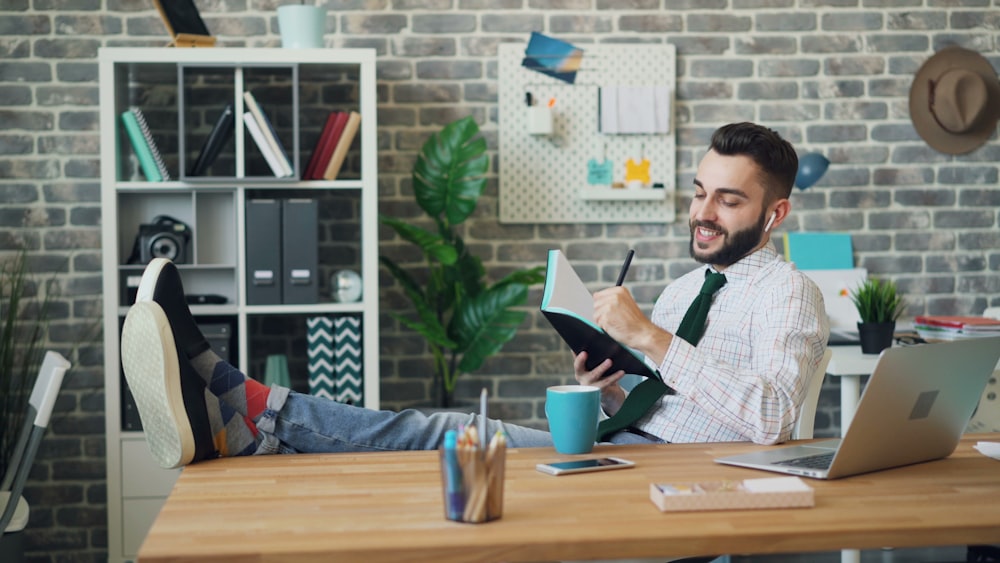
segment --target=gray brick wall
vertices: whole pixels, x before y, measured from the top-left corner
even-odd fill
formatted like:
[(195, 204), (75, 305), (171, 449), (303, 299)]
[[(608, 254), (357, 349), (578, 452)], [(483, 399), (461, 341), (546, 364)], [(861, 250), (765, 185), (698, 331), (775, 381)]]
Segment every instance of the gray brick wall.
[[(446, 121), (467, 114), (476, 115), (495, 153), (497, 130), (496, 43), (524, 40), (532, 29), (578, 42), (674, 43), (678, 53), (677, 122), (679, 209), (686, 209), (695, 166), (714, 127), (732, 120), (756, 120), (778, 129), (802, 151), (823, 151), (834, 164), (816, 187), (793, 195), (795, 213), (784, 230), (847, 230), (854, 234), (857, 262), (875, 274), (895, 279), (912, 302), (908, 312), (975, 314), (1000, 303), (1000, 191), (997, 186), (1000, 145), (995, 139), (971, 154), (950, 158), (925, 146), (907, 119), (907, 94), (913, 71), (936, 49), (953, 42), (984, 53), (997, 66), (1000, 62), (997, 28), (1000, 12), (989, 0), (716, 0), (710, 1), (650, 0), (351, 0), (329, 4), (328, 47), (374, 47), (378, 52), (380, 206), (394, 214), (411, 211), (408, 171), (421, 140)], [(26, 493), (32, 502), (31, 561), (103, 561), (106, 547), (102, 371), (102, 349), (91, 331), (100, 318), (100, 262), (96, 50), (101, 46), (164, 46), (164, 28), (150, 2), (131, 0), (5, 0), (0, 15), (0, 252), (21, 241), (37, 252), (37, 268), (58, 273), (62, 304), (49, 336), (51, 346), (66, 350), (84, 341)], [(543, 263), (546, 248), (562, 247), (594, 288), (614, 282), (619, 258), (629, 246), (639, 250), (628, 285), (648, 308), (664, 283), (690, 269), (684, 222), (665, 225), (502, 225), (496, 221), (497, 195), (494, 181), (466, 235), (496, 275), (523, 265)], [(494, 393), (493, 412), (506, 420), (541, 426), (543, 387), (571, 380), (571, 356), (534, 308), (541, 296), (532, 292), (531, 316), (516, 339), (478, 373), (462, 378), (458, 393), (473, 397), (484, 384)], [(393, 408), (421, 402), (427, 397), (430, 365), (419, 339), (384, 316), (382, 331), (382, 399)], [(275, 0), (198, 2), (208, 26), (220, 39), (221, 47), (278, 46)], [(839, 426), (837, 382), (829, 383), (820, 400), (816, 433), (833, 434)], [(382, 310), (397, 309), (404, 301), (383, 275)], [(402, 243), (386, 238), (380, 242), (388, 253)]]

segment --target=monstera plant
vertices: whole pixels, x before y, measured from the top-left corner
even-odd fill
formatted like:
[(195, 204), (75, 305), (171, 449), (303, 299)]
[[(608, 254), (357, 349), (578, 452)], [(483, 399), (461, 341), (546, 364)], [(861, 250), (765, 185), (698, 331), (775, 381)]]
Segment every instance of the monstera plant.
[(400, 322), (424, 337), (434, 360), (434, 385), (439, 407), (450, 407), (459, 375), (478, 370), (487, 358), (496, 353), (512, 338), (528, 313), (515, 309), (526, 302), (529, 287), (544, 281), (543, 266), (514, 271), (494, 283), (490, 283), (481, 260), (470, 252), (459, 232), (461, 226), (473, 213), (487, 183), (485, 175), (489, 168), (486, 144), (473, 117), (465, 117), (449, 123), (424, 143), (414, 166), (412, 174), (414, 196), (417, 204), (432, 221), (435, 229), (428, 230), (401, 219), (380, 215), (380, 221), (394, 230), (398, 236), (418, 247), (422, 251), (423, 263), (411, 272), (384, 255), (379, 258), (405, 292), (414, 308), (414, 315), (391, 314)]

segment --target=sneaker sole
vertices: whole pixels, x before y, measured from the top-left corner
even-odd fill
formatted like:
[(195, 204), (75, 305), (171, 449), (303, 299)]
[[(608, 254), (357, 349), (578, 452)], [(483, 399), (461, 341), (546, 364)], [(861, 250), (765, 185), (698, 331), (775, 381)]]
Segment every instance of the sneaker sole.
[(177, 354), (171, 329), (165, 313), (154, 301), (141, 301), (131, 307), (126, 317), (121, 341), (123, 366), (126, 378), (136, 402), (148, 447), (155, 461), (164, 468), (175, 468), (191, 463), (195, 452), (195, 440), (184, 405)]
[(154, 301), (153, 297), (157, 282), (164, 267), (169, 261), (163, 258), (155, 258), (146, 265), (137, 292), (136, 303), (144, 301)]

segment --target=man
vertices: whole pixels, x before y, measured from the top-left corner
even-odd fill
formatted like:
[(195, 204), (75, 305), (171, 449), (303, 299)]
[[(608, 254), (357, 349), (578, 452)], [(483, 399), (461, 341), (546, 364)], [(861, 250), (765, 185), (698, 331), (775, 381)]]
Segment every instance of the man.
[[(665, 289), (647, 320), (625, 288), (610, 288), (595, 294), (595, 318), (611, 335), (657, 364), (666, 384), (676, 392), (659, 398), (638, 418), (603, 439), (615, 444), (747, 440), (768, 444), (788, 440), (810, 377), (822, 357), (828, 333), (821, 295), (813, 283), (782, 260), (769, 241), (769, 232), (788, 216), (797, 160), (792, 146), (770, 129), (748, 123), (726, 125), (714, 133), (710, 148), (698, 167), (689, 219), (692, 258), (707, 265), (683, 276)], [(279, 386), (267, 388), (217, 357), (199, 332), (187, 306), (177, 270), (168, 260), (153, 260), (144, 272), (136, 302), (127, 315), (122, 338), (123, 367), (141, 416), (151, 452), (160, 465), (171, 468), (219, 455), (431, 449), (439, 448), (446, 430), (474, 422), (475, 415), (374, 411), (296, 393)], [(618, 382), (625, 373), (606, 374), (609, 361), (587, 372), (582, 353), (574, 361), (577, 381), (602, 388), (602, 406), (609, 415), (620, 410), (626, 394)], [(702, 339), (676, 336), (687, 308), (706, 278), (706, 270), (725, 274), (725, 284), (708, 298), (708, 317), (697, 327)], [(552, 446), (548, 432), (487, 420), (487, 436), (503, 429), (512, 447)]]

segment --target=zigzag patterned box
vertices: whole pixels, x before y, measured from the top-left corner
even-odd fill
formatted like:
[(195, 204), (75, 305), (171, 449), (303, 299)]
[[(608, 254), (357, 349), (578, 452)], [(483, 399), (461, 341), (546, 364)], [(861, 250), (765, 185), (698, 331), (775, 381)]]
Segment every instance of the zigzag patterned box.
[(334, 347), (336, 391), (336, 401), (358, 405), (362, 404), (362, 394), (363, 390), (361, 376), (362, 372), (361, 351), (361, 322), (359, 317), (351, 315), (338, 316), (334, 321)]
[(361, 359), (361, 318), (352, 314), (333, 317), (313, 317), (307, 318), (309, 388), (312, 395), (351, 404), (363, 404), (363, 384), (362, 377), (363, 367)]

